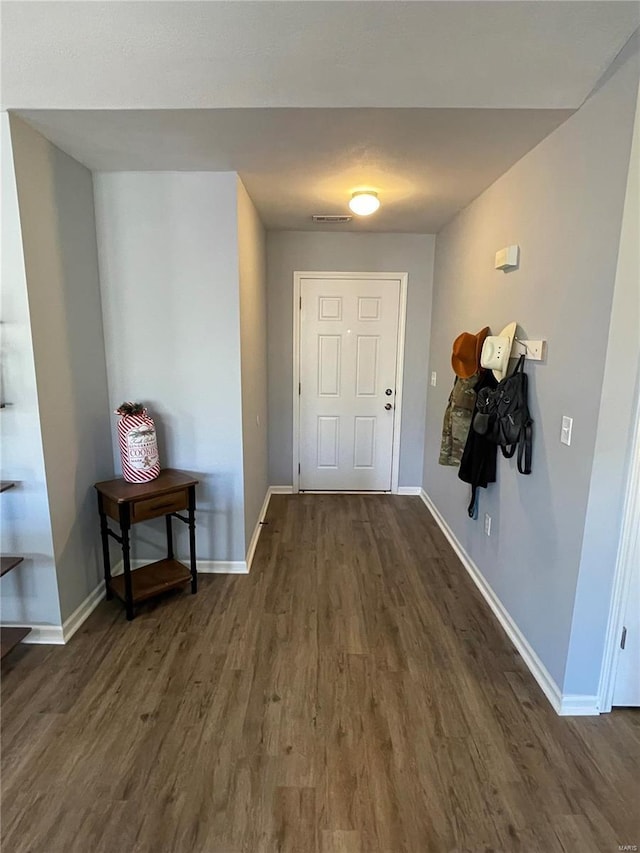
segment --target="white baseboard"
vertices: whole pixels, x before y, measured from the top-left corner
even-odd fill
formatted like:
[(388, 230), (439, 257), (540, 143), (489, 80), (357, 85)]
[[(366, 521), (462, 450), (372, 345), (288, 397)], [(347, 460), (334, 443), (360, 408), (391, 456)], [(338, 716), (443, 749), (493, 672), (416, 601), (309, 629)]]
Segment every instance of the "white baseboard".
[[(196, 566), (198, 574), (244, 574), (248, 573), (247, 565), (246, 561), (222, 561), (196, 560)], [(137, 558), (131, 560), (131, 567), (133, 571), (153, 561), (153, 558)], [(123, 574), (123, 563), (120, 559), (111, 569), (111, 575), (115, 576)], [(184, 564), (188, 567), (188, 561), (184, 560)]]
[(64, 622), (62, 628), (63, 642), (67, 643), (97, 606), (105, 596), (105, 584), (102, 580), (97, 587), (91, 592), (81, 604)]
[(63, 631), (63, 626), (58, 626), (43, 624), (32, 624), (24, 623), (2, 623), (2, 627), (26, 627), (30, 628), (30, 633), (20, 642), (26, 644), (64, 645), (65, 641)]
[[(105, 596), (104, 582), (102, 580), (79, 606), (65, 621), (62, 626), (57, 626), (37, 624), (27, 625), (23, 623), (24, 627), (30, 627), (31, 631), (21, 642), (27, 644), (63, 645), (67, 643)], [(6, 628), (12, 625), (5, 625)]]
[(558, 712), (559, 716), (592, 716), (599, 715), (601, 711), (599, 697), (595, 695), (564, 694), (561, 698), (561, 703)]
[[(64, 622), (62, 626), (56, 626), (37, 624), (30, 625), (22, 622), (22, 627), (28, 627), (32, 630), (21, 642), (29, 644), (63, 645), (69, 641), (99, 604), (105, 598), (105, 586), (103, 580), (96, 587)], [(199, 574), (247, 574), (248, 570), (246, 561), (203, 561), (197, 561), (197, 570)], [(120, 559), (112, 568), (111, 575), (116, 576), (123, 573), (123, 564)], [(136, 559), (131, 561), (132, 570), (138, 568), (148, 563), (149, 559)], [(17, 627), (17, 623), (5, 623), (3, 627)]]
[(563, 696), (560, 689), (509, 613), (473, 561), (466, 552), (445, 520), (425, 491), (422, 488), (420, 496), (456, 554), (520, 655), (555, 711), (560, 715), (592, 715), (600, 713), (596, 696)]
[(261, 508), (258, 517), (252, 536), (247, 549), (245, 564), (246, 564), (246, 571), (249, 572), (251, 568), (252, 563), (262, 527), (262, 523), (264, 520), (267, 513), (269, 503), (272, 493), (271, 488), (268, 488)]
[[(337, 491), (329, 490), (314, 490), (307, 489), (303, 490), (305, 494), (320, 494), (324, 495), (329, 494), (368, 494), (379, 495), (384, 494), (386, 492), (366, 490), (341, 490)], [(403, 496), (419, 496), (421, 493), (421, 486), (399, 486), (396, 492), (391, 492), (391, 494), (395, 494)], [(292, 487), (282, 486), (271, 487), (271, 494), (292, 494)]]
[(198, 574), (247, 574), (249, 570), (246, 561), (213, 561), (197, 560), (196, 565)]
[[(26, 644), (45, 644), (62, 645), (69, 641), (105, 596), (104, 582), (102, 580), (66, 620), (62, 626), (37, 624), (29, 625), (22, 623), (19, 627), (30, 627), (30, 634), (21, 641)], [(292, 494), (292, 486), (270, 486), (267, 491), (257, 523), (248, 548), (246, 561), (224, 561), (196, 560), (198, 574), (247, 574), (251, 566), (264, 520), (272, 494)], [(111, 573), (114, 577), (123, 573), (123, 564), (121, 559), (112, 568)], [(131, 561), (132, 570), (147, 564), (150, 559), (135, 559)], [(17, 623), (7, 623), (4, 627), (18, 627)]]
[[(257, 546), (263, 523), (266, 517), (271, 497), (276, 494), (293, 494), (293, 487), (290, 485), (277, 485), (268, 487), (259, 515), (258, 520), (251, 538), (247, 551), (245, 565), (245, 572), (249, 572), (251, 567)], [(229, 573), (234, 573), (232, 568)]]
[[(223, 561), (197, 560), (196, 565), (198, 574), (247, 574), (250, 570), (262, 527), (262, 523), (266, 516), (270, 499), (273, 494), (292, 494), (292, 486), (270, 486), (267, 490), (252, 536), (247, 549), (245, 561)], [(132, 570), (147, 564), (150, 559), (136, 559), (131, 561)], [(112, 570), (112, 575), (122, 574), (123, 570), (122, 561), (119, 561)]]

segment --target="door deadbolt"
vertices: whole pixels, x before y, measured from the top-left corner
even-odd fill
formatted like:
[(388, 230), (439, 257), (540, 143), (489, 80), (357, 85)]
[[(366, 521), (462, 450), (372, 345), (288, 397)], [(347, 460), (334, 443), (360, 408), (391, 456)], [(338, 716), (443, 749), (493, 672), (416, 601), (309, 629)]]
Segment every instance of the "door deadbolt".
[(391, 396), (393, 393), (392, 389), (391, 388), (387, 388), (385, 392), (385, 393), (387, 396)]
[(387, 403), (384, 407), (386, 411), (387, 410), (388, 411), (392, 409), (392, 405), (391, 403)]

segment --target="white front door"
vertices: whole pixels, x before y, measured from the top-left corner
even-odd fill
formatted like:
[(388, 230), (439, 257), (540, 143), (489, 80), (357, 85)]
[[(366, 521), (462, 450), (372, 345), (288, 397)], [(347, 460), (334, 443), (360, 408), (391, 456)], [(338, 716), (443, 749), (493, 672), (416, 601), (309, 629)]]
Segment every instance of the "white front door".
[(299, 433), (300, 490), (360, 491), (391, 491), (398, 332), (400, 305), (400, 280), (390, 279), (339, 279), (301, 278)]

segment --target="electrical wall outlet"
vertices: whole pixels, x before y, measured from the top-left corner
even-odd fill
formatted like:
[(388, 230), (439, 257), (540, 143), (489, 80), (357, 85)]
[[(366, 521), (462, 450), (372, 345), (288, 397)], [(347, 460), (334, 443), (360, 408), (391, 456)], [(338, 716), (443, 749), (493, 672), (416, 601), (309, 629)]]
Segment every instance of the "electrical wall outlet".
[(484, 522), (484, 530), (486, 535), (489, 536), (491, 535), (491, 530), (492, 520), (491, 516), (487, 513), (485, 513)]
[(572, 417), (564, 416), (562, 418), (561, 434), (560, 439), (562, 443), (568, 446), (571, 444), (573, 421)]
[(437, 383), (437, 374), (434, 370), (431, 374), (430, 382), (431, 386), (436, 387)]

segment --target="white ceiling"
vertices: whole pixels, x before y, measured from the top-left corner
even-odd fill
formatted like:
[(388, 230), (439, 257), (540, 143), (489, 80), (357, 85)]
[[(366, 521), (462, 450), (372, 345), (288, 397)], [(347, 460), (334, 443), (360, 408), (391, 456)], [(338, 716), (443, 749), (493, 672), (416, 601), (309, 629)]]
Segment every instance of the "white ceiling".
[(95, 170), (232, 170), (240, 173), (268, 228), (315, 228), (309, 219), (313, 213), (344, 213), (351, 191), (365, 187), (379, 190), (383, 208), (374, 216), (339, 228), (349, 230), (434, 232), (580, 106), (640, 23), (639, 2), (592, 2), (447, 0), (443, 2), (289, 2), (207, 1), (76, 2), (2, 2), (1, 94), (4, 107), (13, 109), (69, 154)]
[(351, 192), (362, 187), (378, 190), (383, 206), (374, 216), (337, 227), (342, 230), (395, 231), (434, 233), (570, 114), (559, 110), (272, 109), (244, 110), (136, 111), (28, 111), (20, 113), (28, 122), (64, 150), (93, 170), (203, 170), (239, 172), (267, 227), (275, 229), (315, 229), (310, 216), (315, 213), (346, 213)]
[(2, 1), (2, 101), (4, 108), (87, 109), (155, 109), (243, 107), (343, 107), (578, 108), (640, 21), (640, 5), (636, 2), (569, 2), (534, 0), (530, 2), (399, 2), (170, 2), (28, 2)]

